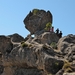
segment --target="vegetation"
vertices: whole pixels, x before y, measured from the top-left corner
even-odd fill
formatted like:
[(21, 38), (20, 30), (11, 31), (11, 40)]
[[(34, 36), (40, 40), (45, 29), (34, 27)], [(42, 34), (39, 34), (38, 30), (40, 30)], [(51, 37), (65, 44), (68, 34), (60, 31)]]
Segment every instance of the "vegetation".
[(60, 64), (57, 62), (55, 62), (55, 65), (58, 66)]
[(50, 30), (52, 26), (51, 22), (48, 22), (46, 25), (45, 30), (51, 31)]
[(40, 9), (33, 9), (32, 12), (35, 16), (39, 10)]
[(21, 43), (22, 48), (23, 47), (24, 49), (24, 47), (28, 47), (28, 43), (27, 45), (23, 40)]
[(57, 49), (57, 43), (56, 42), (52, 42), (50, 45), (53, 49)]

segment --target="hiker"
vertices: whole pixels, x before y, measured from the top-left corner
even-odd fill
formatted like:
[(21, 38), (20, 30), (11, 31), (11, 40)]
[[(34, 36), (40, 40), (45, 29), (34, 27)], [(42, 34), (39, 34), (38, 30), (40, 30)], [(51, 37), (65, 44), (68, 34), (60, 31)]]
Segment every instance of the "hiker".
[(54, 32), (54, 27), (52, 25), (52, 29), (51, 27), (52, 32)]
[(59, 32), (59, 29), (57, 28), (56, 33), (58, 36)]
[(62, 31), (60, 31), (59, 36), (60, 39), (62, 36)]
[(53, 25), (50, 29), (50, 32), (54, 32), (54, 28)]

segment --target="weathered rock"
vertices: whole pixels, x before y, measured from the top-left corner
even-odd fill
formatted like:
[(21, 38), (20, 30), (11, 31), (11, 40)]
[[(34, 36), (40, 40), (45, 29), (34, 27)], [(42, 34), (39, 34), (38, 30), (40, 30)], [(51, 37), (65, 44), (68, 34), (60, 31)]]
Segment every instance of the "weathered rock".
[(2, 74), (4, 70), (4, 66), (2, 65), (0, 65), (0, 75)]
[(30, 12), (26, 17), (24, 20), (25, 28), (30, 31), (31, 34), (34, 34), (39, 31), (43, 30), (46, 26), (47, 23), (50, 22), (52, 23), (52, 15), (50, 11), (47, 11), (47, 12), (43, 10), (34, 9), (31, 13), (31, 10)]
[(75, 73), (65, 73), (62, 75), (75, 75)]
[[(64, 49), (69, 48), (68, 50), (72, 48), (73, 45), (74, 47), (75, 41), (75, 35), (70, 34), (66, 36), (65, 36), (59, 40), (57, 45), (60, 51), (61, 50), (63, 52), (65, 52), (66, 50)], [(69, 51), (67, 51), (67, 52), (68, 52)]]
[(62, 69), (63, 65), (64, 64), (62, 60), (60, 60), (53, 58), (48, 58), (48, 56), (45, 60), (45, 65), (44, 63), (45, 69), (48, 73), (56, 74), (60, 69)]
[(75, 35), (70, 35), (72, 34), (68, 35), (64, 37), (61, 38), (58, 42), (57, 46), (59, 50), (60, 50), (63, 55), (64, 53), (64, 58), (65, 58), (70, 61), (71, 61), (75, 60), (75, 56), (74, 58), (75, 52)]
[[(75, 37), (72, 35), (72, 37), (68, 37), (70, 35), (60, 38), (60, 39), (56, 35), (55, 33), (46, 32), (42, 33), (42, 34), (33, 38), (31, 36), (28, 37), (28, 40), (24, 42), (22, 44), (21, 43), (14, 47), (8, 56), (8, 57), (9, 58), (8, 61), (6, 60), (8, 62), (8, 67), (5, 68), (5, 71), (3, 73), (5, 75), (6, 73), (7, 72), (7, 74), (14, 73), (12, 75), (21, 75), (22, 74), (22, 75), (27, 75), (30, 74), (30, 75), (46, 75), (48, 74), (51, 73), (51, 74), (56, 74), (56, 75), (65, 74), (64, 72), (62, 69), (64, 64), (64, 60), (66, 59), (66, 60), (71, 60), (72, 63), (71, 63), (71, 68), (73, 73), (75, 71), (75, 63), (73, 63), (75, 61), (75, 57), (74, 56), (75, 56), (75, 45), (74, 44), (73, 38)], [(59, 39), (59, 41), (57, 45), (59, 50), (60, 50), (59, 52), (56, 52), (48, 45), (50, 42), (47, 42), (48, 40), (51, 40), (51, 42), (53, 41), (53, 42), (57, 42), (58, 39)], [(44, 42), (41, 42), (42, 41), (43, 37), (46, 39), (47, 38), (48, 40)], [(70, 41), (68, 42), (68, 41), (64, 41), (66, 39), (67, 40), (67, 38), (72, 40), (73, 42)], [(5, 36), (2, 36), (2, 40), (4, 37), (5, 39), (10, 39), (11, 38), (5, 37)], [(50, 37), (50, 39), (48, 39), (48, 37)], [(4, 41), (1, 42), (6, 43)], [(52, 38), (54, 37), (54, 40)], [(56, 37), (57, 37), (57, 40), (56, 40)], [(6, 42), (9, 42), (5, 40)], [(47, 44), (44, 43), (46, 42)], [(9, 69), (11, 69), (10, 71)], [(56, 36), (56, 37), (53, 36)], [(8, 45), (5, 45), (8, 46)], [(61, 56), (61, 57), (58, 57)], [(11, 41), (9, 40), (11, 42)], [(1, 45), (3, 45), (1, 44)], [(65, 57), (63, 58), (63, 57)], [(13, 67), (13, 66), (15, 66)], [(72, 38), (72, 39), (71, 38)], [(44, 40), (43, 40), (44, 41)], [(10, 46), (9, 47), (10, 47)], [(68, 50), (68, 51), (67, 50)], [(65, 58), (65, 59), (64, 59)], [(9, 61), (9, 62), (8, 61)], [(10, 66), (9, 66), (10, 65)], [(8, 68), (9, 67), (9, 68)], [(8, 70), (9, 70), (9, 71)], [(7, 72), (8, 71), (8, 72)], [(70, 74), (70, 73), (69, 74)]]
[(48, 73), (54, 73), (54, 74), (59, 71), (62, 67), (64, 63), (63, 62), (63, 61), (58, 59), (54, 57), (56, 53), (56, 52), (53, 51), (52, 48), (45, 46), (47, 45), (37, 44), (31, 44), (33, 45), (29, 45), (25, 47), (24, 48), (19, 46), (20, 47), (17, 47), (14, 49), (13, 50), (10, 55), (11, 55), (12, 59), (15, 61), (19, 62), (20, 65), (19, 66), (24, 63), (24, 66), (22, 67), (29, 68), (34, 68), (34, 67), (40, 70), (46, 71)]
[(13, 42), (19, 42), (24, 41), (24, 38), (20, 35), (16, 33), (15, 34), (9, 35), (9, 36)]
[(10, 38), (5, 36), (0, 36), (0, 52), (3, 54), (7, 53), (6, 52), (10, 53), (13, 48), (13, 45)]
[[(47, 12), (43, 10), (34, 9), (33, 11), (28, 14), (24, 20), (24, 22), (26, 29), (30, 31), (30, 33), (25, 39), (18, 34), (15, 33), (15, 34), (7, 36), (8, 37), (4, 36), (0, 36), (0, 75), (46, 75), (50, 74), (55, 75), (75, 75), (75, 73), (71, 73), (74, 72), (75, 72), (75, 35), (70, 34), (70, 35), (65, 36), (61, 38), (60, 38), (53, 32), (51, 32), (45, 31), (46, 24), (49, 22), (52, 23), (52, 15), (49, 10), (48, 12), (47, 10)], [(58, 49), (55, 49), (51, 46), (52, 42), (56, 44), (57, 48)], [(32, 33), (35, 36), (33, 37), (32, 38)], [(69, 73), (63, 73), (65, 72), (71, 72)], [(21, 42), (22, 41), (24, 42)]]
[(45, 72), (44, 72), (41, 70), (36, 69), (34, 68), (35, 69), (31, 68), (33, 69), (27, 68), (29, 69), (20, 68), (16, 70), (15, 71), (14, 75), (46, 75)]
[(41, 36), (41, 43), (46, 44), (44, 43), (51, 44), (52, 42), (56, 42), (57, 43), (59, 39), (59, 37), (53, 32), (54, 33), (50, 32), (44, 32)]
[(64, 69), (60, 69), (55, 75), (63, 75), (64, 71)]
[(53, 41), (54, 42), (57, 43), (59, 39), (59, 37), (53, 32), (45, 32), (40, 35), (36, 36), (32, 39), (33, 38), (28, 38), (30, 39), (26, 41), (31, 42), (33, 41), (36, 42), (40, 44), (46, 44), (46, 43), (50, 45)]

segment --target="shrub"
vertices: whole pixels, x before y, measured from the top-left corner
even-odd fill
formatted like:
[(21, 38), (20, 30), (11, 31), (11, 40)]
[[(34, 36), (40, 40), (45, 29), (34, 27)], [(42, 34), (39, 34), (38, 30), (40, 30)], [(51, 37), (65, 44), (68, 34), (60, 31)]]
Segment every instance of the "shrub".
[(60, 64), (57, 62), (55, 62), (55, 65), (58, 66)]
[(51, 31), (50, 30), (52, 26), (51, 22), (48, 22), (46, 25), (45, 30)]
[(32, 11), (35, 16), (39, 10), (40, 9), (33, 9)]
[(24, 43), (26, 42), (21, 42), (21, 45), (24, 49), (24, 47), (28, 47), (28, 44)]
[(50, 45), (53, 49), (57, 49), (57, 43), (56, 42), (52, 42)]

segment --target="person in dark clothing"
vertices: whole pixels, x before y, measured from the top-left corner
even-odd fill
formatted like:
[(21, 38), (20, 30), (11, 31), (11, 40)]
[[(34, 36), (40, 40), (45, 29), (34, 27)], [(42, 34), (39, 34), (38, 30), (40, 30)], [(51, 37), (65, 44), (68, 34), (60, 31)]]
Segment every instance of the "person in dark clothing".
[(57, 28), (56, 33), (58, 36), (59, 32), (59, 29)]
[(60, 39), (62, 36), (62, 31), (60, 31), (59, 36)]

